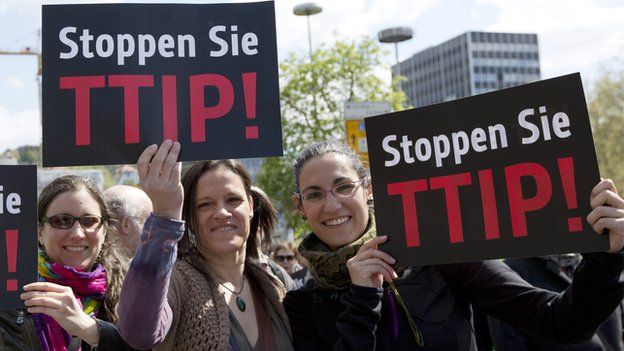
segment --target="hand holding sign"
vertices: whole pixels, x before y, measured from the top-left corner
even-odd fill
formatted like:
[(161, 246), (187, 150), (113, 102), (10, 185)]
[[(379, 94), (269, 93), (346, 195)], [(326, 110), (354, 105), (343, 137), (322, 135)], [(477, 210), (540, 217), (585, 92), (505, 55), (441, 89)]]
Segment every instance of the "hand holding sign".
[(621, 252), (624, 247), (624, 199), (618, 195), (616, 187), (611, 179), (604, 179), (592, 189), (590, 205), (593, 209), (587, 217), (587, 221), (597, 233), (604, 234), (606, 228), (609, 238), (609, 242), (610, 246), (608, 252), (614, 253)]
[(378, 249), (378, 245), (387, 241), (387, 236), (378, 236), (366, 242), (361, 246), (356, 255), (347, 261), (347, 265), (352, 283), (359, 286), (381, 288), (384, 281), (391, 282), (399, 277), (390, 265), (395, 263), (395, 259), (388, 254)]
[(82, 304), (77, 300), (71, 287), (48, 282), (36, 282), (24, 286), (25, 293), (21, 294), (20, 297), (24, 302), (29, 313), (42, 313), (51, 317), (66, 331), (71, 335), (78, 336), (83, 340), (90, 344), (96, 344), (99, 338), (99, 334), (96, 321), (83, 311)]
[(137, 161), (137, 168), (140, 179), (140, 184), (143, 189), (148, 195), (152, 201), (154, 214), (168, 218), (180, 220), (182, 216), (182, 207), (184, 191), (180, 182), (181, 166), (177, 160), (180, 150), (180, 143), (169, 140), (165, 140), (158, 149), (155, 144), (146, 148)]

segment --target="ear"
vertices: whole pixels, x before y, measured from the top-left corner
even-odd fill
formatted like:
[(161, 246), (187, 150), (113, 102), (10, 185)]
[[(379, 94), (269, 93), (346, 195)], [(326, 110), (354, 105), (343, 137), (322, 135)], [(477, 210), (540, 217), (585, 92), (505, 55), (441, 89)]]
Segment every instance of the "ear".
[(125, 236), (126, 235), (130, 232), (130, 224), (131, 226), (130, 220), (132, 220), (128, 217), (124, 215), (121, 219), (119, 223), (120, 224), (119, 227), (121, 229), (121, 233), (118, 233)]
[(365, 188), (365, 192), (367, 201), (372, 201), (373, 199), (373, 194), (372, 183), (369, 177), (367, 181), (367, 185)]
[(39, 224), (38, 227), (38, 240), (39, 244), (43, 246), (42, 240), (43, 232), (43, 225)]
[(298, 212), (301, 216), (305, 216), (305, 213), (300, 197), (295, 194), (293, 194), (292, 197), (294, 207), (296, 208)]
[(249, 203), (250, 209), (250, 221), (252, 217), (253, 219), (254, 213), (253, 209), (254, 207), (253, 196), (249, 195), (251, 196), (248, 196)]

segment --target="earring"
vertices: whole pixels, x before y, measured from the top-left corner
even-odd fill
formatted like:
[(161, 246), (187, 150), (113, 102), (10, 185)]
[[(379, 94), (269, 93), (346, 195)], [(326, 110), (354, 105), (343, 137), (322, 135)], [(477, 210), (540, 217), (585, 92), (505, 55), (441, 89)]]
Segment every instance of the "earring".
[(301, 216), (302, 220), (307, 221), (307, 216), (303, 214), (301, 214)]
[(190, 242), (191, 247), (197, 247), (197, 243), (195, 234), (189, 229), (188, 232), (189, 240), (189, 244)]

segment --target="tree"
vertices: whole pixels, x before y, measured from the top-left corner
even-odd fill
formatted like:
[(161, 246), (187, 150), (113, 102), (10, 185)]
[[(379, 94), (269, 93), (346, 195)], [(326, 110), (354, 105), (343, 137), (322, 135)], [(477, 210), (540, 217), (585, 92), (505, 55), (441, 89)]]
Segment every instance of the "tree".
[(600, 172), (605, 177), (613, 179), (618, 189), (620, 195), (624, 195), (624, 68), (616, 72), (605, 72), (594, 85), (590, 95), (588, 107)]
[(294, 229), (296, 237), (305, 232), (307, 227), (299, 218), (292, 202), (292, 195), (294, 191), (292, 165), (297, 154), (310, 142), (329, 139), (344, 140), (345, 134), (342, 114), (345, 101), (388, 101), (395, 110), (401, 110), (407, 99), (404, 93), (398, 89), (399, 78), (390, 84), (386, 83), (375, 74), (381, 66), (382, 51), (376, 41), (370, 38), (364, 38), (358, 41), (338, 40), (330, 47), (323, 46), (316, 50), (312, 56), (292, 54), (280, 64), (280, 78), (284, 158), (266, 158), (257, 177), (258, 184), (276, 200), (280, 212), (284, 214), (287, 226)]

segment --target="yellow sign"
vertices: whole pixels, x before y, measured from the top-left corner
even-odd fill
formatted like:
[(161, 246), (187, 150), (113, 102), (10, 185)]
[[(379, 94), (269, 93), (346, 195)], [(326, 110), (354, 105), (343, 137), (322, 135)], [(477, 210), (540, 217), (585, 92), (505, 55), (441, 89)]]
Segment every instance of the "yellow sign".
[(358, 154), (364, 165), (369, 170), (369, 161), (366, 137), (364, 119), (365, 117), (383, 114), (391, 112), (391, 105), (387, 102), (359, 102), (347, 101), (345, 104), (345, 127), (347, 140), (347, 144)]
[(358, 154), (364, 165), (364, 166), (368, 168), (369, 164), (367, 144), (366, 137), (365, 129), (364, 120), (360, 119), (361, 120), (346, 120), (346, 128), (347, 142), (350, 147)]

